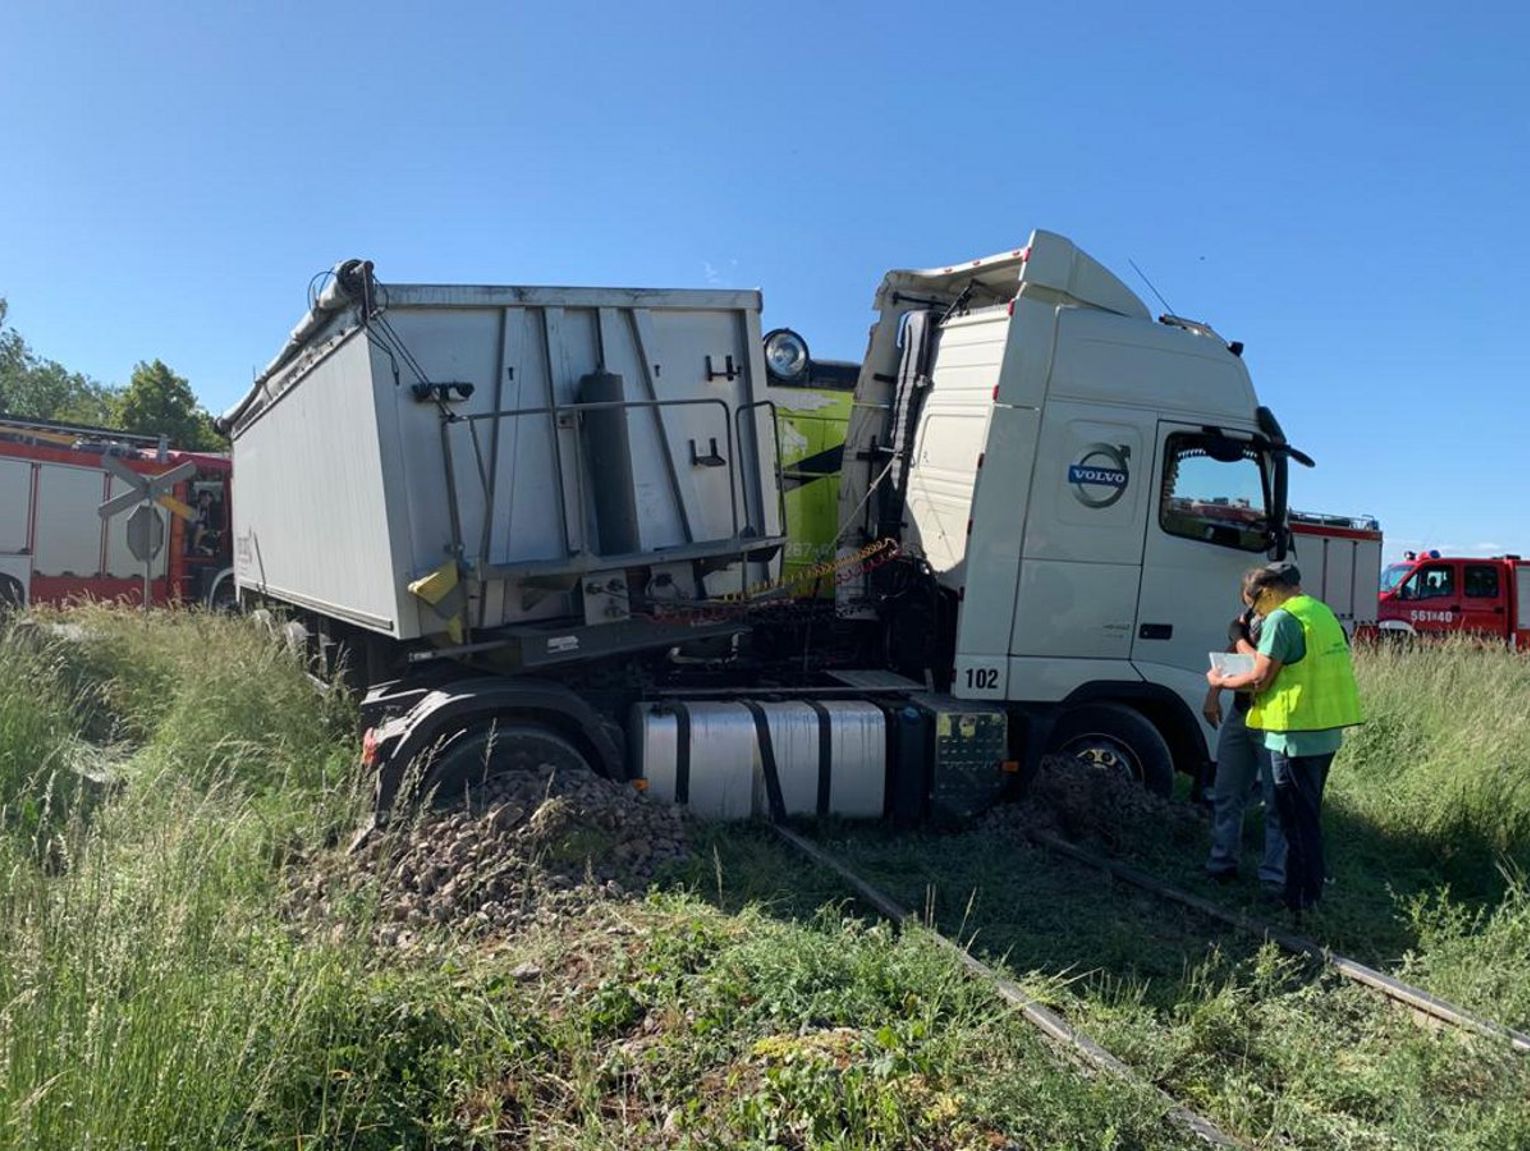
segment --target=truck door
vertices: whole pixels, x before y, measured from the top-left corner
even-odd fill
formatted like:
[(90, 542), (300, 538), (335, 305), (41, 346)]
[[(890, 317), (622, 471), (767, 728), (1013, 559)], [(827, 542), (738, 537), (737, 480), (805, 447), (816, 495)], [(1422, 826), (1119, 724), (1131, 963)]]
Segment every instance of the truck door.
[(1176, 687), (1183, 696), (1205, 690), (1195, 682), (1208, 668), (1208, 652), (1225, 650), (1227, 625), (1240, 609), (1240, 577), (1249, 568), (1265, 562), (1269, 545), (1267, 464), (1251, 449), (1236, 450), (1231, 440), (1210, 438), (1198, 427), (1160, 421), (1143, 562), (1141, 589), (1132, 647), (1132, 660), (1148, 678)]
[[(1142, 457), (1151, 451), (1152, 423), (1146, 418), (1132, 424), (1129, 410), (1103, 411), (1099, 406), (1053, 402), (1048, 405), (1040, 433), (1032, 496), (1025, 522), (1025, 537), (1010, 649), (1020, 660), (1019, 683), (1011, 685), (1012, 697), (1045, 698), (1044, 677), (1057, 675), (1059, 660), (1123, 661), (1119, 674), (1131, 675), (1124, 663), (1130, 656), (1131, 634), (1138, 593), (1147, 486)], [(999, 459), (985, 464), (985, 484), (997, 474), (995, 467), (1013, 466), (1018, 472), (1024, 461)], [(973, 669), (974, 683), (982, 681), (982, 666)], [(986, 538), (980, 541), (986, 549), (995, 545)], [(958, 660), (962, 679), (968, 673)]]
[(1508, 590), (1503, 574), (1504, 566), (1498, 562), (1464, 562), (1463, 567), (1462, 626), (1465, 630), (1496, 635), (1502, 637), (1508, 633)]
[(1461, 608), (1458, 563), (1450, 559), (1430, 562), (1417, 568), (1399, 589), (1398, 597), (1402, 618), (1420, 634), (1439, 634), (1456, 630), (1461, 626)]

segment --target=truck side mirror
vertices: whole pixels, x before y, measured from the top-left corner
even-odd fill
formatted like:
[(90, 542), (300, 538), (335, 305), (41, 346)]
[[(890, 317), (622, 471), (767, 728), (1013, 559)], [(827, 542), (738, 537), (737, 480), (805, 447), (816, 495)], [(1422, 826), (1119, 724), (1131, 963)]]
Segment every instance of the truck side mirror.
[(1267, 538), (1269, 542), (1269, 551), (1273, 560), (1277, 562), (1286, 559), (1293, 549), (1293, 541), (1292, 534), (1288, 526), (1282, 523), (1277, 523), (1267, 528)]

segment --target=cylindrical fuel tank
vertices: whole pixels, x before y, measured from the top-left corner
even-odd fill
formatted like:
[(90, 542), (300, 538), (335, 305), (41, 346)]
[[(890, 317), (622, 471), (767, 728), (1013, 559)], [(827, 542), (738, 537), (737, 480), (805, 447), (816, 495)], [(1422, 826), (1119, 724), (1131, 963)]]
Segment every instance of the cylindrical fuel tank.
[[(770, 814), (770, 800), (759, 723), (751, 707), (739, 701), (671, 701), (637, 704), (631, 719), (631, 737), (639, 769), (653, 798), (684, 805), (703, 818), (733, 819)], [(860, 701), (791, 701), (757, 702), (769, 734), (770, 751), (785, 814), (837, 815), (849, 818), (878, 818), (883, 814), (887, 743), (886, 722), (880, 707)]]
[(630, 735), (639, 775), (647, 781), (650, 797), (684, 806), (703, 818), (746, 819), (753, 815), (755, 758), (752, 717), (741, 704), (725, 702), (673, 702), (634, 705)]

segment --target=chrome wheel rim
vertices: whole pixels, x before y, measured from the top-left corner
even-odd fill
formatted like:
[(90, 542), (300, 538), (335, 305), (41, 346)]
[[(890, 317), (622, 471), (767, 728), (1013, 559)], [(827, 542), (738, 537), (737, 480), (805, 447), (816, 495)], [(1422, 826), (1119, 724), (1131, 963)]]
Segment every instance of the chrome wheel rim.
[(1139, 759), (1128, 745), (1110, 736), (1099, 733), (1093, 733), (1075, 737), (1064, 746), (1063, 752), (1088, 767), (1117, 775), (1135, 783), (1141, 779), (1141, 768)]

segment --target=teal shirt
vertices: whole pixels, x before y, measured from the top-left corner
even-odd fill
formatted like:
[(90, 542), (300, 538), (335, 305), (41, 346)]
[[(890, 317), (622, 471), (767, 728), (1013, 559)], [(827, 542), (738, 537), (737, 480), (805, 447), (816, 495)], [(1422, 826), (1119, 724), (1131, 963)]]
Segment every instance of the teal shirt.
[[(1306, 652), (1304, 632), (1299, 621), (1288, 612), (1277, 608), (1264, 619), (1257, 646), (1258, 653), (1283, 664), (1294, 663), (1304, 657)], [(1268, 750), (1280, 752), (1289, 757), (1325, 755), (1337, 752), (1342, 744), (1342, 729), (1307, 732), (1264, 732), (1263, 737)]]

